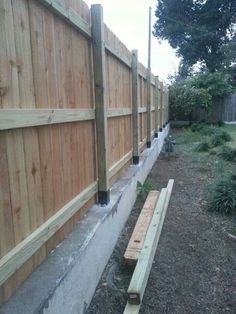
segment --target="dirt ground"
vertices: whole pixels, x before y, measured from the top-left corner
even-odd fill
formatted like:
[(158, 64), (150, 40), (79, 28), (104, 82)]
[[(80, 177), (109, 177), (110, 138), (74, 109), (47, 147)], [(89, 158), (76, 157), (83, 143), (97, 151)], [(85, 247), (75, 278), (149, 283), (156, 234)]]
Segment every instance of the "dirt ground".
[[(173, 136), (178, 141), (175, 150), (169, 161), (163, 154), (156, 162), (147, 180), (153, 184), (158, 189), (165, 187), (170, 178), (175, 179), (174, 188), (162, 232), (142, 304), (140, 313), (165, 314), (211, 314), (236, 313), (236, 241), (229, 238), (228, 234), (236, 224), (235, 217), (225, 217), (210, 213), (205, 209), (206, 201), (206, 190), (216, 178), (227, 171), (232, 172), (235, 166), (219, 161), (217, 157), (194, 152), (193, 148), (194, 144), (186, 142), (182, 131), (172, 131)], [(87, 314), (114, 314), (123, 313), (126, 302), (126, 293), (132, 274), (133, 269), (124, 264), (123, 256), (136, 221), (144, 201), (138, 198), (132, 211), (129, 219), (123, 230), (112, 256), (102, 276)]]

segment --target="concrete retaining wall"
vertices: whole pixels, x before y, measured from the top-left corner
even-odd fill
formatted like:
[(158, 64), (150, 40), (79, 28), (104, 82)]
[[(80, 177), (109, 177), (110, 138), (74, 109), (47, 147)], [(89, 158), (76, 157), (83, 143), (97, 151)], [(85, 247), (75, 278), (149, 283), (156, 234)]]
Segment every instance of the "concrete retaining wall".
[(85, 313), (90, 302), (103, 271), (115, 246), (120, 233), (128, 217), (136, 199), (136, 191), (137, 181), (144, 182), (160, 152), (165, 138), (169, 130), (169, 125), (163, 129), (163, 132), (159, 132), (158, 139), (154, 139), (151, 148), (144, 151), (141, 156), (139, 165), (134, 165), (130, 166), (126, 174), (115, 183), (111, 190), (111, 200), (109, 205), (102, 207), (98, 205), (93, 206), (74, 230), (62, 243), (55, 251), (51, 253), (47, 259), (26, 281), (13, 296), (0, 310), (0, 314), (66, 314)]

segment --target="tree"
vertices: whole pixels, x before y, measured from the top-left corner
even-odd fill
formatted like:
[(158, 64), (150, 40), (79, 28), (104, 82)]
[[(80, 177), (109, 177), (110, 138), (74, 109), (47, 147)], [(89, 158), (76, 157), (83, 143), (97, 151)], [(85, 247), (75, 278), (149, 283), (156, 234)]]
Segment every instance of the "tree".
[(157, 18), (154, 28), (154, 35), (158, 38), (168, 40), (171, 46), (176, 50), (178, 55), (182, 57), (185, 65), (191, 66), (199, 62), (203, 63), (211, 73), (228, 65), (230, 61), (226, 58), (225, 47), (230, 43), (235, 42), (236, 38), (236, 0), (159, 0), (155, 14)]
[(197, 108), (201, 108), (207, 112), (210, 108), (212, 104), (212, 96), (208, 93), (206, 89), (200, 88), (194, 88), (192, 79), (187, 79), (176, 83), (171, 86), (170, 91), (170, 106), (172, 119), (176, 120), (181, 117), (187, 117), (191, 125), (192, 119), (192, 114)]
[(199, 109), (203, 109), (207, 113), (212, 107), (216, 99), (222, 98), (232, 92), (232, 87), (229, 80), (230, 76), (223, 72), (217, 71), (213, 73), (208, 72), (196, 74), (188, 77), (184, 79), (177, 80), (173, 82), (170, 88), (170, 104), (171, 114), (173, 119), (184, 118), (182, 117), (188, 118), (191, 124), (192, 118), (192, 114)]

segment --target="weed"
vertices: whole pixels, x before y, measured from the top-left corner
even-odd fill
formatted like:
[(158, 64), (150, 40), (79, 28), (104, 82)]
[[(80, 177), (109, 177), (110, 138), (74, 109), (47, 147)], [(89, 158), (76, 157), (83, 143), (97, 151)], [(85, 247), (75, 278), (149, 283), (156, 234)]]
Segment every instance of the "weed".
[(137, 183), (137, 187), (136, 189), (138, 194), (142, 200), (145, 200), (147, 196), (147, 195), (151, 190), (155, 189), (155, 187), (151, 182), (147, 181), (145, 181), (142, 185), (142, 183), (138, 181)]
[(231, 175), (225, 178), (222, 178), (218, 181), (215, 184), (210, 190), (208, 197), (208, 208), (210, 211), (214, 211), (223, 214), (232, 214), (236, 212), (236, 177)]
[(200, 152), (205, 152), (209, 151), (210, 147), (209, 143), (205, 140), (204, 140), (200, 143), (199, 143), (195, 149), (195, 151)]
[(221, 120), (220, 119), (217, 123), (218, 126), (221, 127), (225, 125), (225, 123)]
[(191, 131), (194, 132), (199, 132), (204, 126), (204, 124), (202, 123), (193, 123), (191, 126)]
[(202, 139), (202, 135), (198, 132), (193, 132), (188, 129), (184, 131), (178, 139), (178, 144), (186, 144), (191, 143), (198, 142)]
[(224, 144), (224, 143), (232, 140), (231, 136), (224, 130), (222, 129), (217, 128), (212, 135), (210, 140), (211, 142), (212, 147), (220, 146)]
[(211, 155), (216, 155), (218, 153), (214, 150), (210, 150), (209, 153)]
[(224, 138), (221, 137), (221, 135), (215, 134), (213, 134), (210, 139), (210, 141), (211, 147), (215, 147), (223, 145), (225, 142)]
[(234, 161), (236, 157), (236, 149), (234, 149), (228, 146), (224, 145), (225, 146), (222, 146), (220, 151), (218, 155), (223, 159), (227, 161)]
[(217, 128), (213, 125), (204, 125), (204, 126), (200, 131), (200, 133), (206, 136), (210, 136), (214, 134), (215, 133)]

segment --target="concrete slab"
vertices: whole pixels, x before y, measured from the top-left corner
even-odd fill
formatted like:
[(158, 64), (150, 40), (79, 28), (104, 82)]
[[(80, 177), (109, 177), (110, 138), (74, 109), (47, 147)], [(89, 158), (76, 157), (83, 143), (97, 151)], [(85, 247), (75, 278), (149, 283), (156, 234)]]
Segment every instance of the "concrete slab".
[(120, 233), (128, 217), (136, 199), (136, 188), (138, 180), (143, 183), (160, 153), (164, 139), (167, 135), (169, 131), (169, 126), (166, 126), (152, 142), (151, 148), (145, 149), (140, 158), (139, 164), (130, 166), (128, 170), (113, 186), (111, 190), (111, 200), (108, 206), (104, 206), (94, 205), (73, 231), (49, 256), (31, 275), (22, 285), (5, 305), (0, 309), (1, 314), (65, 314), (85, 313), (90, 302), (103, 271), (115, 246)]

